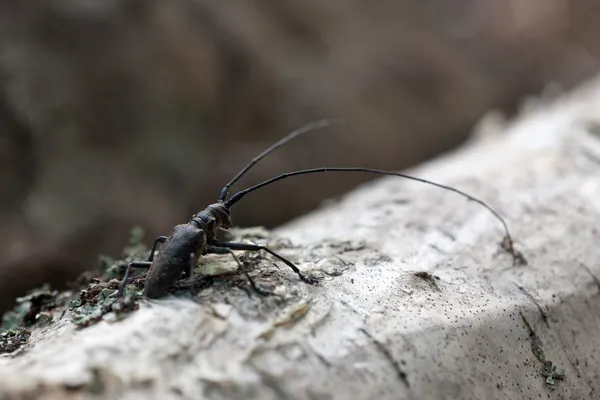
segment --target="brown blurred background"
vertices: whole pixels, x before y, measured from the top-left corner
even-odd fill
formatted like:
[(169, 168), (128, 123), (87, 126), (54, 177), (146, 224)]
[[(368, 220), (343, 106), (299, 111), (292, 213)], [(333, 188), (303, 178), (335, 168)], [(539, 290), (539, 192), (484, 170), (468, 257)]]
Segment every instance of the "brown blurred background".
[[(310, 121), (326, 117), (346, 118), (349, 126), (315, 132), (291, 143), (260, 163), (236, 188), (240, 188), (287, 170), (319, 166), (364, 166), (399, 170), (458, 145), (485, 111), (498, 108), (508, 114), (515, 112), (524, 96), (538, 93), (550, 82), (569, 88), (597, 72), (600, 49), (600, 3), (595, 0), (564, 1), (556, 0), (424, 0), (367, 2), (356, 0), (262, 0), (250, 2), (217, 2), (205, 0), (69, 0), (25, 1), (0, 0), (0, 305), (0, 312), (19, 294), (46, 281), (57, 285), (94, 266), (98, 253), (117, 254), (126, 243), (129, 229), (136, 223), (147, 229), (147, 242), (217, 199), (220, 187), (257, 153), (286, 133)], [(344, 192), (373, 176), (349, 175), (299, 177), (247, 196), (234, 210), (235, 224), (275, 226), (315, 207), (323, 200)]]

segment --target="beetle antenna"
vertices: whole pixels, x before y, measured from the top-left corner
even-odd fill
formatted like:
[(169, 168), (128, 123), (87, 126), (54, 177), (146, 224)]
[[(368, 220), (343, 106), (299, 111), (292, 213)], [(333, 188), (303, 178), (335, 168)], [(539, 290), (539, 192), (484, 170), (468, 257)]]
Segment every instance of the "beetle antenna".
[(454, 192), (464, 197), (481, 205), (490, 211), (502, 224), (504, 228), (505, 234), (502, 247), (513, 256), (513, 266), (519, 257), (514, 249), (512, 237), (505, 221), (493, 208), (483, 201), (457, 189), (431, 181), (396, 172), (358, 167), (324, 167), (294, 171), (282, 174), (235, 193), (229, 200), (225, 202), (225, 207), (229, 208), (239, 201), (246, 195), (265, 186), (290, 177), (299, 175), (328, 172), (363, 172), (400, 177), (419, 182), (431, 185)]
[(248, 164), (229, 182), (222, 188), (220, 195), (220, 200), (221, 202), (225, 201), (229, 193), (231, 186), (237, 181), (260, 160), (275, 150), (295, 138), (305, 133), (319, 129), (328, 127), (335, 123), (342, 124), (345, 122), (337, 119), (322, 119), (308, 124), (290, 133), (269, 147), (256, 157)]

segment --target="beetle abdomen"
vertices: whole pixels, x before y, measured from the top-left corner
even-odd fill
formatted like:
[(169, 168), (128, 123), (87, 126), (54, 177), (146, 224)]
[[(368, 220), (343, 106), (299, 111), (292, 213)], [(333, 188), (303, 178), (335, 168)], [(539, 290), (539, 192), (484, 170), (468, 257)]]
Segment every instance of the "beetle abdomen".
[(145, 295), (149, 298), (156, 298), (161, 297), (166, 294), (170, 287), (175, 284), (183, 272), (191, 266), (195, 265), (206, 244), (206, 236), (204, 231), (195, 226), (188, 224), (185, 224), (176, 226), (154, 260), (150, 268), (146, 277), (145, 288)]

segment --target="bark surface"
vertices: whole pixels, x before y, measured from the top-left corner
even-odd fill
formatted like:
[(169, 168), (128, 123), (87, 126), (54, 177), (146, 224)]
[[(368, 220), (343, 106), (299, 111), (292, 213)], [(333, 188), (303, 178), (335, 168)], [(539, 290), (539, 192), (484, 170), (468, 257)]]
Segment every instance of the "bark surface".
[(600, 288), (600, 83), (596, 80), (556, 101), (539, 103), (508, 124), (487, 118), (467, 146), (409, 172), (415, 175), (459, 188), (490, 203), (507, 221), (518, 249), (528, 262), (514, 267), (510, 256), (501, 249), (502, 226), (487, 210), (453, 193), (392, 177), (374, 181), (306, 216), (274, 231), (267, 242), (322, 281), (315, 287), (304, 284), (282, 264), (267, 256), (252, 272), (260, 285), (272, 287), (278, 296), (263, 298), (238, 288), (224, 289), (214, 285), (202, 291), (195, 300), (173, 298), (148, 302), (122, 322), (103, 322), (80, 331), (65, 319), (33, 334), (29, 344), (15, 355), (0, 357), (0, 399), (43, 393), (49, 398), (62, 397), (193, 399), (443, 399), (595, 398), (599, 397), (600, 313), (597, 304)]

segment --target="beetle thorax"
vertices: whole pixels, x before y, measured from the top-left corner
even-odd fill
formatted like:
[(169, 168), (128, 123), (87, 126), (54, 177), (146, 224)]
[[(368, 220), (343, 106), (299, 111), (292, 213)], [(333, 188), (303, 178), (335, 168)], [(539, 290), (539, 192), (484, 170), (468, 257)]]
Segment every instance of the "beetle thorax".
[(224, 204), (219, 202), (210, 205), (204, 210), (192, 216), (190, 223), (193, 223), (206, 232), (209, 240), (216, 239), (218, 229), (227, 229), (231, 227), (232, 223), (229, 209)]

